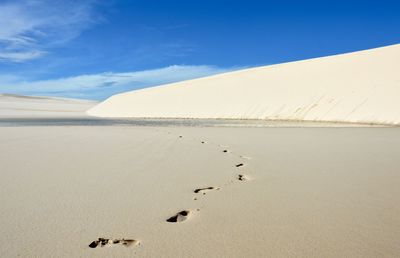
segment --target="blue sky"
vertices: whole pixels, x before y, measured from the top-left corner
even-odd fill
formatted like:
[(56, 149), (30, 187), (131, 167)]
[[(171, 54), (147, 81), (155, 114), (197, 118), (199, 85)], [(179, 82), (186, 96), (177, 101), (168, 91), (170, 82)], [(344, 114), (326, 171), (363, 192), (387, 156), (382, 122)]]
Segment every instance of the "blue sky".
[(0, 0), (0, 92), (7, 93), (101, 99), (119, 92), (214, 74), (242, 68), (279, 63), (347, 52), (400, 43), (400, 1), (354, 1), (348, 0), (320, 1), (217, 0), (171, 0), (167, 1), (153, 0)]

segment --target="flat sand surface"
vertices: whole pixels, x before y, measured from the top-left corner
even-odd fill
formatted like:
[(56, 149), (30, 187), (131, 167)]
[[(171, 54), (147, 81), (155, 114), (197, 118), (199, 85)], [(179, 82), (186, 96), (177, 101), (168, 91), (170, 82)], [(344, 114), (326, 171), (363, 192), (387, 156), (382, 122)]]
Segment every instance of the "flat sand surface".
[[(290, 257), (400, 257), (400, 128), (249, 128), (133, 126), (128, 125), (98, 126), (16, 126), (0, 127), (0, 178), (0, 256), (5, 257)], [(104, 247), (90, 248), (89, 244), (100, 237), (112, 239), (132, 239), (140, 241), (127, 247), (119, 244), (108, 244)], [(165, 221), (182, 211), (188, 211), (188, 216), (179, 215), (176, 223)], [(194, 193), (197, 188), (214, 187)]]

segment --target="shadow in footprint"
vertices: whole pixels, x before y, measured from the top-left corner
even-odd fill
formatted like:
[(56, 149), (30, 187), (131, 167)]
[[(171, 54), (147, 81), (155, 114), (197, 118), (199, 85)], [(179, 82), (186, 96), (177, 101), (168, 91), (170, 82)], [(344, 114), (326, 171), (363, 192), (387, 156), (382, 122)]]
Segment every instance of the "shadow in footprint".
[(245, 181), (250, 180), (244, 175), (240, 174), (237, 176), (237, 180), (241, 181)]
[(103, 247), (114, 245), (117, 245), (115, 244), (126, 246), (126, 247), (134, 245), (138, 245), (140, 242), (139, 240), (129, 239), (113, 239), (115, 240), (103, 238), (98, 238), (98, 240), (92, 241), (89, 245), (90, 248)]
[(194, 193), (202, 193), (203, 195), (207, 194), (205, 193), (212, 190), (218, 190), (221, 188), (217, 187), (207, 187), (203, 188), (199, 188), (194, 190)]
[(245, 165), (242, 163), (240, 163), (234, 166), (239, 167), (241, 167)]
[(168, 222), (173, 223), (182, 222), (188, 219), (189, 216), (191, 212), (188, 210), (184, 210), (182, 211), (181, 211), (175, 215), (166, 220)]

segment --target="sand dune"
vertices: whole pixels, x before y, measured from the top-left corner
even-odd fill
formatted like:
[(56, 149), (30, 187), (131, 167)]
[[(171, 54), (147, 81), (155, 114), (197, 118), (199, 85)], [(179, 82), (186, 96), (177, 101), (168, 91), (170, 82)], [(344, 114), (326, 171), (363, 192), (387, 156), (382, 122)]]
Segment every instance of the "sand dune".
[(0, 118), (30, 117), (81, 117), (86, 116), (85, 111), (94, 106), (97, 102), (93, 101), (73, 99), (49, 97), (33, 96), (26, 96), (10, 94), (0, 94)]
[(375, 49), (333, 56), (243, 70), (197, 79), (119, 94), (111, 97), (88, 111), (88, 115), (103, 117), (199, 118), (260, 119), (290, 120), (331, 121), (362, 123), (400, 124), (400, 119), (398, 95), (400, 97), (400, 45), (394, 45)]

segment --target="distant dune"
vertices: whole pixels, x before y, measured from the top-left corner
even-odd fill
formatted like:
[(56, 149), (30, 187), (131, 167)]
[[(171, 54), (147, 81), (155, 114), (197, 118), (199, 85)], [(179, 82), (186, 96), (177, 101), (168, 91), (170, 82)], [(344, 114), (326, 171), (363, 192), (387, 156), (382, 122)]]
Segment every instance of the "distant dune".
[(93, 116), (104, 117), (123, 117), (176, 118), (254, 119), (316, 121), (325, 121), (363, 123), (400, 124), (400, 102), (398, 98), (400, 94), (400, 44), (391, 46), (345, 54), (281, 64), (248, 69), (155, 87), (114, 95), (91, 109), (87, 113)]
[(26, 96), (10, 94), (0, 94), (0, 118), (5, 117), (5, 118), (18, 117), (75, 117), (86, 116), (85, 111), (93, 106), (98, 102), (87, 100), (83, 100), (51, 97), (31, 96)]

